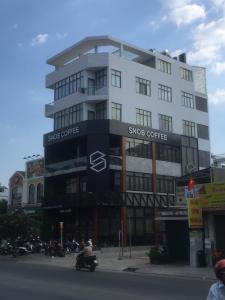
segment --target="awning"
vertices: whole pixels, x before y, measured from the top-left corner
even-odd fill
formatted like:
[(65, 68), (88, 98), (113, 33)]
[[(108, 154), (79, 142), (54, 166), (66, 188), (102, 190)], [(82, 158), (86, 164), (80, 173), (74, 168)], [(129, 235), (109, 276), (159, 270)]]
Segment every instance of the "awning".
[(158, 221), (171, 221), (169, 220), (174, 221), (187, 221), (188, 219), (188, 217), (186, 216), (179, 217), (177, 216), (160, 216), (162, 217), (157, 217), (153, 220)]

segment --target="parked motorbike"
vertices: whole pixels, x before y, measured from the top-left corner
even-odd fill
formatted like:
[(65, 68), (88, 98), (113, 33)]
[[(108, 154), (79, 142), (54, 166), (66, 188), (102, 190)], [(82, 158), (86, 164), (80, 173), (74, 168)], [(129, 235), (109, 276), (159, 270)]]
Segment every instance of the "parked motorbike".
[(25, 247), (21, 246), (17, 246), (19, 247), (14, 247), (12, 250), (12, 256), (15, 257), (24, 255), (29, 254), (32, 252), (30, 251)]
[(88, 269), (92, 272), (94, 272), (96, 268), (97, 264), (98, 266), (98, 261), (96, 255), (88, 256), (86, 257), (82, 255), (77, 255), (75, 268), (76, 268), (77, 272), (78, 271), (83, 268)]
[(12, 253), (12, 248), (13, 248), (11, 244), (9, 243), (5, 244), (7, 245), (2, 245), (0, 248), (0, 255), (8, 255)]

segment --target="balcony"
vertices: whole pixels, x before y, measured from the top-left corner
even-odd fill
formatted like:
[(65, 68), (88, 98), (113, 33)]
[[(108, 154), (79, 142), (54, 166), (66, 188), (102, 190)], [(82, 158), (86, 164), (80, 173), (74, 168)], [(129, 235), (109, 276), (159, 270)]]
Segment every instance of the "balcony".
[(108, 87), (106, 86), (98, 87), (94, 86), (91, 86), (87, 87), (81, 87), (77, 89), (77, 91), (69, 95), (66, 95), (59, 99), (45, 105), (45, 117), (49, 118), (53, 118), (55, 113), (62, 110), (72, 106), (74, 105), (75, 100), (80, 102), (87, 102), (91, 103), (93, 101), (102, 101), (108, 99)]
[(54, 113), (54, 102), (52, 102), (50, 103), (45, 105), (45, 117), (49, 117), (49, 118), (53, 117)]
[(87, 166), (87, 157), (82, 157), (78, 158), (61, 162), (45, 165), (45, 177), (55, 176), (58, 175), (65, 174), (73, 172), (77, 172), (82, 170), (86, 170)]

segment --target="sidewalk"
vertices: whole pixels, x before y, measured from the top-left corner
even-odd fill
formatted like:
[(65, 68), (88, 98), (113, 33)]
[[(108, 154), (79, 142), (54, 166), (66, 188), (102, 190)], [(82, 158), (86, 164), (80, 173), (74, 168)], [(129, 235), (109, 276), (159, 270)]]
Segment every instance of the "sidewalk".
[[(208, 267), (202, 268), (196, 268), (185, 265), (179, 264), (153, 265), (155, 264), (149, 264), (149, 260), (146, 254), (147, 250), (132, 250), (131, 255), (129, 251), (125, 251), (122, 255), (115, 251), (111, 251), (107, 249), (103, 249), (98, 251), (94, 251), (98, 258), (99, 265), (97, 269), (102, 271), (125, 272), (130, 272), (153, 275), (164, 276), (175, 276), (187, 278), (193, 278), (207, 280), (215, 280), (213, 269)], [(33, 254), (16, 258), (18, 263), (31, 263), (65, 267), (66, 268), (70, 268), (74, 267), (75, 263), (76, 254), (72, 253), (67, 255), (64, 257), (54, 257), (52, 258), (43, 254)]]

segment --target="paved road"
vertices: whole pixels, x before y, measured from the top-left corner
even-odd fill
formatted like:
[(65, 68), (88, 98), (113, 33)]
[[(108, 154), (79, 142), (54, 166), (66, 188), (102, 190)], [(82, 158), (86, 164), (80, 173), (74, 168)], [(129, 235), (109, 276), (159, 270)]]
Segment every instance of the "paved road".
[(165, 300), (177, 300), (198, 300), (205, 299), (209, 286), (211, 282), (203, 280), (165, 277), (157, 277), (149, 275), (144, 275), (126, 272), (122, 273), (116, 272), (105, 272), (98, 270), (94, 273), (87, 271), (78, 272), (72, 269), (53, 266), (26, 264), (22, 264), (15, 261), (0, 261), (0, 291), (1, 299), (14, 300), (67, 300), (71, 299), (82, 300), (86, 299), (97, 300), (129, 300)]

